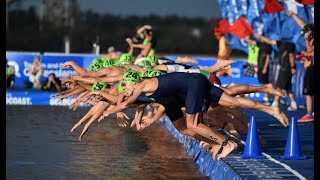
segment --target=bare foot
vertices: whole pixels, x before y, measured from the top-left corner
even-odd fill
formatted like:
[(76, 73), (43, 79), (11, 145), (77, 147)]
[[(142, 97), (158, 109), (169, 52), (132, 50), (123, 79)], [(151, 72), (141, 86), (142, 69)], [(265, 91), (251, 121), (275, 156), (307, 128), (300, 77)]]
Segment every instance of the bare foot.
[(201, 146), (205, 149), (209, 149), (213, 146), (212, 145), (206, 142), (202, 141), (200, 141), (200, 146)]
[(226, 146), (224, 146), (222, 151), (221, 154), (218, 155), (217, 160), (220, 160), (220, 158), (223, 158), (230, 154), (232, 151), (236, 149), (238, 145), (234, 141), (230, 140), (229, 140)]
[(223, 70), (226, 74), (231, 75), (232, 75), (232, 72), (231, 65), (229, 65), (227, 66), (222, 68), (222, 72)]
[(188, 57), (177, 57), (176, 62), (176, 63), (185, 64), (192, 63), (193, 64), (197, 64), (198, 62), (198, 61), (192, 58)]
[(270, 84), (265, 85), (266, 89), (267, 87), (267, 91), (270, 95), (271, 94), (283, 97), (284, 99), (286, 96), (286, 94), (279, 88), (274, 87), (274, 85), (270, 83)]
[(287, 116), (282, 112), (281, 111), (279, 107), (272, 107), (274, 112), (272, 115), (280, 121), (282, 125), (283, 124), (286, 128), (289, 124), (289, 122)]
[(217, 59), (216, 65), (217, 64), (221, 67), (219, 68), (224, 68), (236, 62), (235, 60), (223, 60)]
[(215, 159), (215, 157), (219, 150), (221, 146), (222, 145), (216, 144), (213, 145), (212, 143), (212, 149), (210, 150), (210, 154), (211, 154), (213, 159)]
[(191, 63), (194, 64), (198, 64), (198, 61), (195, 59), (187, 56), (186, 58), (185, 56), (186, 61)]

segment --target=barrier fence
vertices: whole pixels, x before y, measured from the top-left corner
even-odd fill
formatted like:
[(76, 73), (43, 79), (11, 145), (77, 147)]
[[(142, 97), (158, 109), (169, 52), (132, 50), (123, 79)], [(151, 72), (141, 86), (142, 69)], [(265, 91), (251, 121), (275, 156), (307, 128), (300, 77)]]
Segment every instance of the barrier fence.
[[(16, 71), (15, 78), (15, 87), (23, 88), (25, 83), (29, 78), (28, 67), (32, 65), (33, 61), (35, 55), (39, 55), (44, 71), (41, 81), (44, 82), (50, 73), (55, 73), (57, 77), (66, 77), (74, 69), (64, 69), (60, 68), (61, 64), (67, 61), (74, 61), (81, 67), (87, 68), (91, 62), (98, 55), (88, 54), (72, 54), (68, 55), (56, 53), (44, 53), (42, 56), (38, 53), (21, 53), (6, 51), (6, 57), (8, 60), (8, 64), (14, 67)], [(220, 77), (222, 84), (227, 85), (233, 82), (239, 84), (260, 85), (256, 77), (250, 77), (246, 76), (243, 66), (247, 63), (244, 59), (234, 59), (238, 61), (232, 65), (232, 75), (229, 77)], [(25, 93), (7, 89), (7, 99), (11, 102), (6, 102), (9, 104), (23, 102), (27, 102), (27, 100), (20, 101), (11, 99), (18, 99), (22, 97), (27, 98), (35, 105), (58, 105), (55, 103), (50, 103), (52, 100), (44, 100), (45, 98), (50, 97), (50, 93), (46, 95), (42, 95), (42, 98), (36, 97), (37, 95), (26, 90)], [(305, 74), (305, 70), (302, 62), (296, 62), (297, 74), (293, 76), (292, 83), (292, 89), (294, 92), (297, 104), (301, 106), (305, 106), (305, 99), (302, 93), (303, 87), (303, 79)], [(270, 63), (270, 74), (269, 72), (270, 82), (275, 82), (279, 68), (278, 62), (274, 61)], [(204, 59), (195, 57), (199, 62), (196, 66), (203, 67), (207, 67), (212, 65), (216, 62), (216, 58), (206, 58)], [(247, 97), (258, 101), (262, 101), (263, 95), (262, 93), (252, 93), (250, 94), (246, 94)], [(166, 56), (170, 59), (175, 60), (177, 56)]]

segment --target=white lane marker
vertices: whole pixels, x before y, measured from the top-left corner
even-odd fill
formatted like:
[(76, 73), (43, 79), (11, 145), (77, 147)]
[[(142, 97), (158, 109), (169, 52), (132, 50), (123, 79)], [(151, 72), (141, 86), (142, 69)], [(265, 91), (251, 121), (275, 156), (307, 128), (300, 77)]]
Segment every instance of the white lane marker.
[[(298, 172), (290, 167), (289, 165), (282, 163), (279, 161), (275, 159), (270, 155), (266, 153), (262, 152), (263, 155), (270, 160), (282, 166), (287, 170), (292, 173), (296, 176), (302, 180), (306, 180), (307, 179)], [(246, 144), (245, 141), (237, 139), (236, 137), (220, 128), (218, 128), (224, 131), (225, 133), (234, 138), (240, 141), (240, 144), (241, 142), (244, 146)]]
[(275, 159), (271, 156), (267, 154), (262, 152), (263, 156), (264, 155), (270, 160), (282, 166), (289, 171), (302, 180), (306, 180), (306, 178), (299, 173), (295, 170), (294, 170), (289, 166), (286, 164), (282, 163), (279, 161)]

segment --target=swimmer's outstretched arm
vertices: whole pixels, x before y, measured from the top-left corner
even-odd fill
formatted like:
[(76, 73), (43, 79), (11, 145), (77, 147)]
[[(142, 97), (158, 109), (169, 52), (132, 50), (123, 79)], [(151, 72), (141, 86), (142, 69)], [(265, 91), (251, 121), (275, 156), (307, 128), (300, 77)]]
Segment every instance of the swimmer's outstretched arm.
[(62, 68), (70, 68), (70, 67), (74, 69), (76, 72), (77, 73), (81, 75), (81, 76), (98, 77), (106, 75), (110, 72), (110, 70), (106, 68), (101, 69), (97, 71), (95, 71), (87, 70), (79, 66), (79, 65), (72, 61), (68, 61), (59, 66)]
[(147, 81), (142, 81), (135, 89), (132, 94), (128, 99), (123, 102), (122, 102), (119, 104), (114, 108), (110, 110), (104, 112), (102, 117), (101, 115), (101, 119), (102, 118), (106, 117), (114, 113), (120, 112), (125, 110), (125, 109), (129, 108), (129, 105), (136, 101), (143, 91), (143, 89), (146, 85)]
[(82, 93), (81, 93), (69, 107), (70, 110), (71, 108), (74, 112), (76, 110), (80, 102), (83, 97), (84, 96), (90, 92), (86, 91)]
[(125, 64), (127, 65), (123, 65), (123, 67), (131, 69), (139, 72), (142, 73), (145, 71), (140, 67), (136, 65), (130, 64)]
[(105, 102), (100, 101), (97, 105), (98, 107), (94, 112), (93, 110), (93, 114), (92, 116), (85, 126), (84, 127), (82, 132), (79, 137), (79, 141), (82, 141), (82, 138), (87, 131), (90, 126), (94, 121), (98, 119), (101, 114), (102, 114), (104, 110), (110, 106), (110, 104)]
[(104, 91), (99, 91), (97, 90), (89, 93), (92, 94), (100, 95), (105, 99), (112, 104), (116, 104), (118, 99), (118, 96), (116, 95), (114, 95)]
[(62, 94), (59, 98), (59, 101), (65, 98), (70, 96), (79, 94), (84, 92), (87, 90), (85, 88), (78, 86), (77, 87), (73, 89), (74, 90), (68, 93), (63, 95)]
[(75, 76), (77, 77), (73, 77), (73, 79), (79, 82), (81, 82), (89, 84), (93, 84), (100, 81), (97, 79), (99, 78), (89, 77)]
[(95, 114), (96, 114), (102, 110), (104, 110), (101, 113), (105, 110), (105, 108), (109, 107), (107, 105), (106, 107), (103, 101), (100, 101), (99, 103), (95, 105), (88, 111), (86, 115), (81, 118), (73, 127), (70, 131), (72, 132), (85, 121), (89, 118), (93, 116)]

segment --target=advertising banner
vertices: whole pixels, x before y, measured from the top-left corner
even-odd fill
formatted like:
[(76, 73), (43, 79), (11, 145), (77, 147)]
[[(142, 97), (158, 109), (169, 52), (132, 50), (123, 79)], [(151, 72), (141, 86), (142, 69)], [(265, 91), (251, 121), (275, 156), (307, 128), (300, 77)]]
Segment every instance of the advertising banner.
[[(57, 103), (55, 98), (50, 98), (51, 94), (46, 92), (39, 91), (35, 91), (31, 89), (25, 90), (26, 89), (18, 90), (16, 89), (23, 88), (24, 82), (29, 79), (28, 67), (32, 64), (34, 57), (40, 54), (34, 53), (17, 53), (7, 52), (6, 56), (9, 61), (9, 64), (13, 66), (16, 70), (15, 84), (16, 90), (7, 90), (6, 100), (8, 105), (13, 104), (34, 105), (68, 105), (72, 103), (68, 98), (58, 103)], [(96, 56), (94, 55), (61, 55), (55, 54), (53, 55), (40, 55), (40, 57), (44, 71), (42, 78), (42, 82), (47, 78), (50, 73), (55, 73), (59, 77), (66, 77), (70, 73), (74, 71), (73, 69), (61, 69), (60, 65), (67, 61), (75, 61), (80, 66), (86, 68)], [(246, 76), (244, 66), (247, 62), (243, 59), (239, 59), (235, 58), (236, 62), (231, 65), (232, 71), (232, 75), (228, 77), (219, 77), (224, 85), (229, 84), (233, 82), (239, 84), (260, 85), (256, 77), (250, 77)], [(297, 73), (293, 76), (292, 85), (292, 89), (295, 95), (296, 100), (299, 105), (305, 106), (305, 99), (302, 93), (303, 87), (303, 81), (305, 73), (305, 70), (302, 62), (296, 62)], [(270, 63), (270, 71), (269, 75), (270, 79), (270, 83), (275, 83), (278, 75), (279, 65), (275, 60)], [(203, 58), (193, 57), (198, 60), (197, 67), (208, 67), (216, 63), (216, 58)], [(252, 93), (245, 96), (260, 101), (263, 99), (262, 93)], [(166, 56), (175, 62), (177, 56)]]

